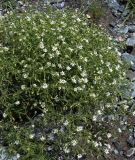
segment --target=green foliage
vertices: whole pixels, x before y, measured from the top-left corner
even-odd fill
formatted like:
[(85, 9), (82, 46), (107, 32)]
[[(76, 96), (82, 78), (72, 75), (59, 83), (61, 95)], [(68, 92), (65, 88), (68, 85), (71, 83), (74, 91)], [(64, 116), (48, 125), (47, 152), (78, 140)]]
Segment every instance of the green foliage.
[(116, 114), (114, 106), (122, 95), (121, 88), (125, 83), (124, 79), (125, 73), (125, 67), (120, 58), (115, 44), (108, 35), (107, 35), (98, 27), (89, 23), (85, 15), (69, 10), (62, 11), (47, 9), (43, 12), (35, 11), (32, 10), (21, 13), (13, 13), (11, 12), (0, 19), (0, 92), (0, 124), (1, 136), (3, 140), (3, 145), (7, 146), (9, 154), (14, 155), (19, 154), (22, 160), (34, 159), (45, 160), (54, 160), (62, 158), (67, 160), (78, 159), (82, 156), (92, 160), (96, 155), (100, 160), (104, 159), (109, 150), (107, 142), (107, 136), (109, 129), (105, 124), (113, 125), (113, 120), (108, 119), (108, 115)]

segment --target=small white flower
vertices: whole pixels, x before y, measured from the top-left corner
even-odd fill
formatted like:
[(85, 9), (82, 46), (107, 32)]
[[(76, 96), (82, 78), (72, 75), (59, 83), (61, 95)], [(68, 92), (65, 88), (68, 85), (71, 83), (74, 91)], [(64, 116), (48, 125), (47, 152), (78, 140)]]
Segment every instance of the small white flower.
[(48, 88), (48, 84), (47, 83), (43, 83), (42, 88), (44, 89)]
[(33, 139), (35, 135), (36, 134), (30, 134), (29, 137), (31, 139)]
[(52, 49), (52, 51), (56, 51), (57, 49), (57, 47), (53, 46)]
[(83, 155), (79, 154), (77, 156), (78, 159), (82, 158), (82, 156)]
[(71, 140), (72, 146), (76, 146), (77, 142), (76, 140), (72, 140), (72, 142)]
[(88, 83), (88, 79), (86, 78), (83, 79), (84, 83)]
[(5, 113), (3, 113), (3, 117), (6, 118), (7, 116), (7, 114)]
[(33, 87), (37, 87), (37, 85), (35, 84), (33, 84)]
[(43, 50), (46, 54), (47, 50), (45, 47)]
[(118, 127), (118, 132), (121, 133), (123, 131), (119, 128)]
[(107, 136), (109, 138), (113, 137), (112, 136), (111, 133), (108, 133)]
[(67, 126), (69, 123), (67, 119), (63, 124), (65, 126)]
[(132, 64), (130, 65), (134, 65), (134, 62), (133, 61), (129, 62)]
[(18, 152), (16, 155), (17, 160), (18, 159), (20, 158), (20, 154)]
[(68, 65), (66, 68), (68, 71), (71, 70), (71, 69)]
[(74, 77), (70, 80), (72, 80), (72, 82), (76, 84), (76, 82), (77, 82), (75, 78)]
[(46, 140), (45, 139), (45, 137), (43, 136), (39, 139), (42, 141)]
[(94, 115), (92, 119), (93, 121), (97, 121), (97, 116)]
[(66, 147), (63, 149), (65, 153), (69, 153), (71, 151)]
[(50, 146), (46, 149), (49, 151), (53, 150), (52, 149), (52, 147)]
[(135, 115), (135, 111), (134, 110), (132, 114), (133, 114), (134, 117)]
[(95, 98), (96, 97), (95, 93), (91, 93), (90, 96)]
[(79, 132), (83, 130), (83, 126), (78, 126), (76, 130), (78, 131), (76, 132)]
[(16, 101), (15, 104), (15, 105), (19, 105), (20, 103), (20, 101)]
[(62, 75), (66, 75), (65, 74), (63, 71), (59, 73)]
[(94, 142), (94, 146), (97, 147), (99, 146), (98, 142)]
[(21, 85), (21, 89), (23, 90), (27, 87), (25, 85)]
[(59, 82), (61, 84), (65, 84), (66, 82), (66, 80), (62, 79), (60, 79)]
[(104, 150), (105, 154), (109, 154), (109, 150), (107, 148), (105, 149)]
[(39, 48), (42, 49), (44, 49), (44, 43), (42, 42), (39, 43)]
[(23, 74), (23, 77), (26, 78), (28, 77), (28, 74)]
[(107, 92), (106, 95), (107, 97), (110, 96), (110, 92)]

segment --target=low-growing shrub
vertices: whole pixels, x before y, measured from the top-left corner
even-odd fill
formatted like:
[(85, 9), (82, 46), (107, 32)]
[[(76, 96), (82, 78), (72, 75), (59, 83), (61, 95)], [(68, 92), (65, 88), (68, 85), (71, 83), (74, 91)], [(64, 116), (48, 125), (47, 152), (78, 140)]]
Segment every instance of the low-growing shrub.
[(0, 105), (0, 128), (1, 144), (7, 147), (8, 155), (17, 155), (18, 159), (26, 160), (30, 159), (34, 160), (50, 160), (62, 159), (67, 160), (84, 158), (85, 159), (105, 159), (106, 154), (108, 154), (110, 149), (108, 142), (109, 127), (113, 124), (113, 120), (108, 119), (108, 116), (113, 114), (116, 108), (114, 106), (122, 95), (121, 87), (124, 85), (125, 67), (120, 58), (115, 44), (108, 35), (103, 32), (102, 29), (94, 25), (90, 24), (85, 15), (69, 10), (62, 11), (49, 9), (46, 9), (45, 12), (34, 11), (32, 10), (20, 13), (11, 13), (5, 16), (0, 19)]

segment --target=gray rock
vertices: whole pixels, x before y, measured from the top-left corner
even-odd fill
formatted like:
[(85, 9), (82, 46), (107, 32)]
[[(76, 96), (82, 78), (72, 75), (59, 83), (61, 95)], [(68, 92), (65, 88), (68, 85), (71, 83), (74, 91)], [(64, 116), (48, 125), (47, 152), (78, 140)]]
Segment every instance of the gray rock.
[(135, 138), (134, 137), (130, 135), (127, 140), (127, 142), (131, 147), (135, 147)]
[(132, 33), (135, 32), (135, 25), (129, 25), (128, 27), (128, 31)]
[(133, 97), (134, 99), (135, 95), (135, 82), (130, 83), (132, 84), (132, 88), (131, 97)]
[(135, 153), (135, 148), (132, 148), (128, 150), (126, 156), (129, 157), (133, 156)]
[(118, 10), (119, 10), (120, 6), (118, 2), (116, 1), (118, 0), (107, 0), (105, 1), (109, 4), (108, 5), (111, 9)]
[(129, 30), (128, 26), (124, 27), (126, 26), (124, 26), (119, 29), (118, 30), (119, 33), (123, 34), (127, 34)]
[(131, 71), (133, 70), (128, 70), (127, 74), (126, 75), (127, 78), (132, 81), (135, 81), (135, 72)]
[(4, 147), (0, 146), (0, 160), (18, 160), (19, 159), (19, 155), (18, 157), (19, 153), (18, 155), (14, 156), (11, 158), (10, 159), (7, 153), (6, 154), (6, 149)]
[(134, 47), (135, 45), (135, 37), (130, 37), (132, 38), (128, 38), (126, 42), (127, 46), (131, 46)]
[(122, 54), (122, 58), (125, 62), (129, 63), (130, 67), (135, 71), (135, 56), (127, 53), (128, 52), (126, 52)]

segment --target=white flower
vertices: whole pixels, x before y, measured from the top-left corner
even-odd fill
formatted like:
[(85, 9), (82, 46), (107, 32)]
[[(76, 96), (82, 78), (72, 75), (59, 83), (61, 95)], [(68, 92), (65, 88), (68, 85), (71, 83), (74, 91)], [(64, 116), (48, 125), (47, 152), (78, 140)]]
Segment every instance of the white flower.
[(129, 62), (132, 64), (130, 65), (134, 65), (134, 62), (133, 61)]
[(110, 96), (110, 92), (108, 92), (107, 91), (106, 96)]
[(5, 113), (3, 113), (3, 117), (6, 118), (7, 116), (7, 114)]
[(15, 105), (19, 105), (20, 103), (20, 101), (16, 101), (15, 104)]
[(71, 142), (73, 147), (74, 146), (78, 143), (77, 142), (76, 140), (72, 140)]
[(99, 115), (103, 114), (102, 113), (101, 110), (98, 110), (97, 113)]
[(63, 149), (65, 153), (69, 153), (71, 151), (66, 147)]
[(27, 87), (25, 85), (21, 85), (21, 89), (23, 90)]
[(109, 154), (109, 150), (107, 148), (105, 149), (104, 150), (105, 154)]
[(52, 65), (51, 64), (50, 62), (47, 62), (47, 65), (48, 67)]
[(65, 126), (67, 126), (69, 123), (67, 119), (63, 124)]
[(62, 68), (62, 65), (60, 64), (57, 65), (59, 66), (57, 67)]
[(45, 49), (42, 50), (46, 53), (47, 51), (46, 47)]
[(37, 87), (37, 85), (35, 84), (33, 84), (33, 87)]
[(62, 75), (66, 75), (65, 74), (63, 71), (59, 73)]
[(52, 147), (50, 146), (46, 149), (49, 151), (53, 150), (52, 149)]
[(76, 84), (76, 82), (77, 82), (75, 78), (74, 77), (70, 80), (72, 80), (72, 82)]
[(82, 158), (82, 156), (83, 155), (79, 154), (77, 156), (78, 159)]
[(50, 23), (51, 25), (52, 23), (52, 25), (56, 23), (56, 22), (52, 20)]
[(33, 139), (35, 135), (36, 134), (30, 134), (29, 137), (31, 139)]
[(77, 21), (80, 22), (82, 20), (78, 18), (77, 17)]
[(111, 138), (112, 134), (111, 136), (111, 133), (108, 133), (107, 136), (109, 138)]
[(95, 147), (98, 147), (99, 146), (98, 142), (93, 142)]
[(39, 139), (42, 141), (46, 140), (45, 139), (45, 137), (43, 136)]
[(90, 96), (92, 97), (96, 97), (95, 93), (91, 93)]
[(52, 51), (56, 51), (57, 49), (57, 47), (53, 46), (52, 49)]
[(92, 17), (88, 14), (86, 14), (86, 17), (89, 19)]
[(66, 68), (68, 71), (71, 70), (71, 69), (68, 65)]
[(44, 83), (43, 82), (42, 88), (44, 89), (48, 88), (48, 84)]
[(113, 71), (112, 68), (109, 68), (109, 71), (112, 72)]
[(28, 77), (28, 74), (23, 74), (23, 77), (26, 78)]
[(119, 128), (118, 127), (118, 132), (121, 133), (123, 131)]
[(66, 80), (62, 79), (61, 80), (60, 78), (59, 83), (64, 84), (66, 83)]
[(88, 83), (88, 79), (86, 78), (83, 79), (84, 83)]
[(76, 130), (78, 131), (76, 132), (79, 132), (83, 130), (83, 126), (78, 126)]
[(94, 115), (92, 119), (93, 121), (97, 121), (97, 116)]
[(16, 155), (17, 160), (18, 159), (20, 158), (20, 154), (18, 152)]
[(132, 114), (133, 114), (134, 117), (135, 115), (135, 111), (134, 110)]
[(74, 90), (76, 93), (78, 89), (76, 88), (74, 88)]
[(42, 49), (44, 49), (44, 43), (42, 42), (39, 43), (39, 48)]

